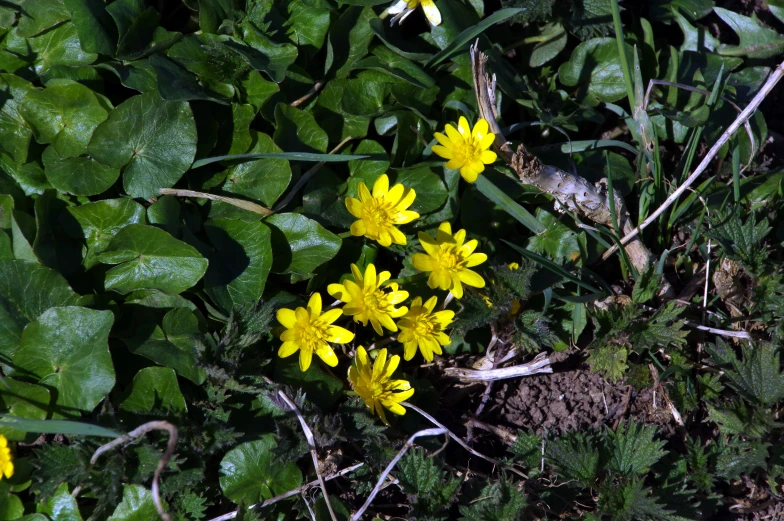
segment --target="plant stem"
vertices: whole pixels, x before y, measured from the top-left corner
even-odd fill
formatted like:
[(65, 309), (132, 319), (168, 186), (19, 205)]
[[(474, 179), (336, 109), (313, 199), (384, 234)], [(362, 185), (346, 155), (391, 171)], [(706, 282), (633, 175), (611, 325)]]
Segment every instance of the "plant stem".
[(633, 86), (631, 72), (625, 51), (625, 45), (623, 28), (621, 22), (618, 0), (612, 0), (611, 3), (614, 27), (616, 35), (616, 39), (618, 46), (620, 59), (629, 102), (631, 110), (634, 110), (635, 104), (635, 99)]

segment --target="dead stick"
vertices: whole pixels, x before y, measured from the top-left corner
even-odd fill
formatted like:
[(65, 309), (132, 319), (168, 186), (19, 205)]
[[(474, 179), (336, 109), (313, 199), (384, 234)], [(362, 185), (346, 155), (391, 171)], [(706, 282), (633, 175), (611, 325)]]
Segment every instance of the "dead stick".
[[(160, 476), (162, 472), (165, 468), (174, 452), (178, 437), (178, 429), (172, 424), (165, 421), (151, 421), (138, 427), (127, 434), (112, 441), (98, 448), (93, 455), (90, 461), (91, 468), (102, 454), (122, 445), (126, 444), (141, 436), (155, 430), (164, 430), (169, 433), (169, 437), (166, 450), (160, 459), (153, 476), (152, 489), (153, 502), (160, 517), (165, 521), (171, 521), (171, 517), (165, 511), (160, 496), (159, 486)], [(76, 487), (72, 493), (72, 497), (76, 497), (82, 487)]]
[[(717, 153), (742, 125), (753, 115), (760, 105), (784, 75), (784, 61), (771, 73), (766, 82), (748, 105), (728, 128), (723, 133), (693, 172), (680, 187), (675, 190), (659, 208), (655, 211), (642, 223), (621, 239), (621, 244), (625, 245), (638, 235), (640, 231), (644, 229), (652, 223), (686, 191), (707, 168)], [(617, 249), (617, 245), (614, 245), (603, 254), (602, 258), (607, 260)]]
[(546, 373), (548, 374), (553, 372), (549, 359), (545, 353), (540, 353), (530, 362), (523, 364), (505, 368), (484, 370), (475, 370), (456, 367), (444, 368), (444, 374), (448, 376), (459, 378), (464, 380), (490, 382), (500, 380)]
[(380, 476), (376, 484), (365, 502), (355, 514), (350, 517), (351, 521), (358, 521), (370, 505), (375, 497), (381, 489), (383, 484), (387, 477), (398, 462), (413, 445), (416, 438), (426, 436), (436, 436), (448, 433), (448, 429), (443, 427), (426, 429), (417, 432), (412, 435), (384, 470)]
[(189, 197), (202, 198), (226, 203), (263, 216), (271, 215), (273, 211), (250, 201), (235, 198), (231, 198), (210, 193), (206, 193), (183, 189), (178, 189), (162, 188), (158, 192), (163, 195), (170, 195), (178, 197)]
[(297, 417), (305, 435), (312, 458), (315, 472), (326, 504), (331, 517), (332, 521), (337, 521), (337, 519), (331, 505), (324, 480), (319, 469), (319, 462), (318, 455), (316, 450), (314, 437), (302, 414), (299, 410), (294, 402), (282, 391), (278, 390), (278, 394)]

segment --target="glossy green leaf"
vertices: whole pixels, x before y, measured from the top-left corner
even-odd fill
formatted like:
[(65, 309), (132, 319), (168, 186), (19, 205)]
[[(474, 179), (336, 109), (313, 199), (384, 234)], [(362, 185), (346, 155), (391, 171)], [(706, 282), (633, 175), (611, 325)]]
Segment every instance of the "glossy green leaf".
[(54, 147), (50, 146), (44, 151), (43, 159), (47, 181), (59, 191), (76, 195), (87, 196), (100, 194), (107, 190), (119, 179), (120, 170), (107, 167), (87, 156), (71, 157), (61, 157), (56, 151)]
[(401, 56), (410, 60), (421, 62), (427, 60), (433, 55), (438, 52), (438, 48), (429, 43), (422, 38), (407, 34), (404, 36), (397, 31), (392, 29), (382, 20), (378, 18), (370, 19), (369, 25), (374, 34), (392, 51)]
[(275, 119), (276, 127), (273, 137), (275, 142), (281, 149), (294, 152), (321, 153), (326, 152), (329, 139), (325, 131), (321, 129), (312, 114), (282, 103), (275, 106)]
[(88, 65), (94, 62), (99, 57), (95, 54), (84, 51), (81, 47), (76, 28), (70, 21), (40, 35), (25, 41), (17, 51), (24, 55), (31, 49), (35, 57), (34, 69), (39, 76), (45, 76), (58, 67), (76, 67)]
[[(261, 202), (264, 206), (272, 207), (288, 186), (292, 176), (289, 160), (281, 159), (267, 159), (244, 162), (230, 168), (223, 187), (226, 192), (242, 195)], [(268, 135), (261, 133), (254, 133), (255, 142), (248, 154), (280, 154), (281, 150)]]
[[(31, 420), (43, 420), (47, 417), (50, 401), (50, 391), (44, 387), (28, 383), (12, 378), (4, 378), (4, 382), (0, 383), (0, 403), (9, 416)], [(7, 418), (0, 418), (0, 434), (4, 434), (8, 440), (26, 441), (28, 431), (24, 429), (18, 429), (9, 424), (6, 423)]]
[(140, 224), (132, 224), (124, 227), (114, 236), (99, 258), (101, 263), (117, 265), (107, 271), (105, 277), (105, 289), (126, 293), (140, 289), (157, 289), (172, 294), (177, 294), (191, 287), (199, 281), (206, 271), (208, 263), (195, 248), (172, 237), (166, 232), (157, 228)]
[(536, 211), (536, 219), (543, 224), (545, 228), (542, 233), (529, 237), (527, 248), (532, 251), (553, 259), (557, 262), (570, 265), (581, 265), (585, 240), (584, 233), (578, 234), (568, 226), (560, 221), (559, 216), (539, 206)]
[(316, 222), (304, 216), (292, 213), (274, 214), (264, 221), (272, 230), (272, 238), (273, 260), (272, 271), (278, 273), (294, 273), (306, 275), (335, 256), (340, 248), (341, 240)]
[(71, 288), (66, 280), (58, 273), (37, 263), (23, 260), (0, 260), (0, 353), (9, 357), (14, 353), (20, 342), (24, 325), (37, 318), (50, 307), (71, 305), (76, 303), (78, 296)]
[(398, 170), (392, 182), (403, 184), (404, 187), (413, 189), (416, 193), (416, 199), (409, 209), (417, 212), (421, 215), (437, 210), (443, 205), (447, 198), (447, 188), (439, 175), (434, 172), (434, 170), (426, 166), (422, 166), (403, 170)]
[(84, 261), (85, 267), (90, 268), (98, 262), (97, 256), (104, 250), (114, 236), (127, 225), (134, 224), (145, 224), (145, 208), (131, 199), (109, 199), (105, 200), (87, 203), (80, 206), (71, 207), (67, 208), (79, 224), (88, 247), (88, 251)]
[(116, 52), (117, 57), (123, 60), (131, 60), (143, 57), (150, 49), (158, 32), (158, 26), (160, 19), (160, 15), (153, 7), (146, 7), (144, 0), (117, 0), (107, 5), (106, 10), (115, 21), (119, 36)]
[(408, 59), (396, 54), (387, 48), (382, 46), (377, 46), (373, 51), (373, 56), (368, 57), (360, 60), (354, 64), (353, 68), (358, 69), (369, 69), (379, 71), (389, 75), (394, 78), (408, 82), (423, 89), (431, 87), (435, 84), (435, 80), (417, 65)]
[(325, 8), (321, 8), (309, 5), (299, 2), (290, 2), (287, 7), (288, 13), (288, 24), (287, 35), (296, 45), (308, 48), (314, 51), (320, 49), (323, 45), (329, 29), (330, 17), (330, 11)]
[[(561, 65), (559, 69), (559, 79), (563, 84), (571, 87), (578, 86), (589, 96), (605, 102), (614, 102), (626, 96), (626, 91), (617, 43), (614, 38), (594, 38), (578, 45), (574, 50), (569, 61)], [(627, 53), (631, 54), (631, 50), (627, 44)]]
[(53, 496), (46, 499), (39, 503), (37, 510), (41, 513), (47, 514), (52, 521), (83, 521), (77, 502), (76, 498), (69, 493), (68, 484), (64, 482), (57, 490)]
[(98, 161), (112, 168), (124, 167), (123, 176), (124, 188), (132, 197), (149, 198), (159, 195), (159, 189), (173, 186), (190, 166), (195, 156), (197, 139), (196, 128), (191, 110), (187, 103), (164, 101), (152, 93), (133, 97), (114, 108), (107, 120), (96, 129), (89, 147), (90, 154)]
[(138, 485), (125, 484), (123, 487), (123, 497), (122, 501), (117, 507), (107, 521), (150, 521), (159, 517), (153, 499), (152, 493), (147, 489)]
[(370, 27), (370, 21), (377, 17), (372, 8), (368, 6), (364, 7), (354, 6), (347, 9), (331, 27), (329, 35), (328, 50), (325, 69), (325, 73), (331, 71), (338, 78), (346, 78), (355, 62), (367, 54), (369, 45), (373, 37), (373, 33)]
[(259, 222), (247, 222), (223, 218), (209, 220), (205, 225), (205, 230), (215, 250), (210, 257), (210, 265), (205, 277), (205, 292), (225, 310), (229, 311), (235, 306), (248, 305), (260, 300), (266, 284), (266, 280), (273, 263), (273, 254), (270, 228)]
[(15, 371), (34, 377), (42, 385), (48, 386), (56, 390), (56, 405), (68, 409), (76, 409), (91, 412), (114, 386), (115, 373), (108, 347), (108, 335), (115, 318), (110, 311), (98, 311), (80, 307), (54, 307), (46, 311), (36, 320), (27, 325), (23, 331), (19, 349), (14, 353), (13, 360)]
[(90, 89), (78, 83), (60, 83), (48, 87), (29, 91), (22, 101), (20, 111), (32, 129), (38, 143), (51, 143), (61, 157), (70, 157), (78, 155), (85, 151), (96, 127), (108, 117), (108, 109)]
[(33, 89), (32, 84), (18, 76), (10, 74), (0, 74), (0, 149), (7, 153), (17, 163), (23, 163), (27, 160), (29, 143), (33, 134), (31, 127), (20, 112), (23, 98)]
[(116, 26), (112, 18), (106, 10), (106, 4), (101, 0), (63, 0), (63, 4), (70, 11), (74, 25), (77, 31), (81, 46), (87, 52), (114, 56), (118, 37)]
[(235, 503), (254, 504), (282, 493), (296, 488), (302, 484), (302, 476), (300, 471), (294, 463), (273, 463), (273, 450), (276, 446), (275, 436), (271, 434), (265, 434), (258, 440), (241, 444), (228, 452), (221, 462), (221, 469), (220, 485), (225, 496)]
[(129, 395), (120, 404), (120, 409), (126, 411), (142, 414), (164, 410), (175, 412), (185, 412), (187, 408), (183, 394), (180, 390), (174, 370), (162, 367), (149, 367), (140, 370), (134, 377)]
[(262, 33), (249, 21), (242, 25), (242, 40), (235, 38), (225, 37), (224, 44), (235, 52), (244, 57), (248, 64), (255, 69), (264, 72), (272, 81), (279, 83), (283, 81), (287, 69), (296, 59), (298, 55), (298, 49), (290, 43), (280, 44), (275, 43)]
[(161, 98), (165, 100), (174, 101), (203, 100), (224, 104), (229, 104), (233, 89), (227, 93), (216, 92), (202, 84), (199, 77), (185, 69), (171, 60), (159, 54), (155, 54), (149, 57), (148, 62), (153, 68), (156, 74), (158, 89)]
[(27, 38), (39, 35), (45, 31), (70, 19), (71, 17), (70, 13), (62, 3), (50, 0), (25, 0), (20, 15), (17, 26), (17, 31), (20, 36)]

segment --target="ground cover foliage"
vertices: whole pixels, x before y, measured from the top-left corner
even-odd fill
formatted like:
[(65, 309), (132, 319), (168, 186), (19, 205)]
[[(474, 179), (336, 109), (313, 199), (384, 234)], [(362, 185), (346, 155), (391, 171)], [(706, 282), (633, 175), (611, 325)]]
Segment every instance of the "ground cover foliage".
[[(441, 22), (434, 26), (432, 2), (414, 0), (389, 15), (387, 0), (4, 0), (0, 7), (0, 431), (10, 443), (15, 472), (0, 480), (0, 521), (150, 520), (158, 518), (155, 493), (172, 520), (203, 521), (236, 511), (236, 520), (350, 519), (372, 492), (381, 473), (413, 433), (437, 426), (402, 400), (426, 411), (492, 463), (439, 436), (418, 437), (396, 466), (362, 518), (436, 520), (590, 519), (595, 520), (775, 519), (784, 515), (784, 457), (781, 416), (784, 382), (780, 352), (784, 340), (783, 91), (776, 89), (685, 194), (640, 235), (653, 256), (646, 270), (637, 269), (622, 250), (604, 261), (601, 255), (620, 239), (612, 229), (563, 211), (553, 198), (522, 184), (499, 156), (471, 184), (434, 151), (436, 135), (465, 117), (470, 129), (479, 118), (468, 44), (488, 54), (499, 124), (514, 148), (521, 142), (542, 161), (603, 185), (622, 200), (637, 225), (663, 204), (757, 92), (784, 55), (784, 2), (779, 1), (443, 0), (434, 2)], [(359, 227), (349, 200), (364, 201), (382, 177), (416, 193), (392, 242)], [(517, 352), (499, 368), (530, 361), (541, 351), (552, 357), (554, 372), (487, 385), (446, 377), (447, 367), (491, 368), (486, 351), (492, 343), (496, 357)], [(439, 287), (430, 248), (460, 234), (475, 257), (458, 293), (450, 278)], [(168, 421), (180, 433), (174, 456), (155, 474), (169, 434), (154, 429), (93, 458), (98, 447), (150, 421)], [(352, 282), (363, 279), (386, 300), (366, 316), (351, 311)], [(429, 326), (449, 337), (411, 345), (416, 317), (440, 310), (451, 287), (456, 297)], [(317, 483), (265, 507), (259, 504), (318, 479), (325, 478), (332, 513)], [(316, 341), (295, 332), (302, 319), (324, 334)], [(315, 467), (302, 423), (311, 431), (319, 469)], [(367, 392), (380, 391), (372, 412), (366, 405)]]

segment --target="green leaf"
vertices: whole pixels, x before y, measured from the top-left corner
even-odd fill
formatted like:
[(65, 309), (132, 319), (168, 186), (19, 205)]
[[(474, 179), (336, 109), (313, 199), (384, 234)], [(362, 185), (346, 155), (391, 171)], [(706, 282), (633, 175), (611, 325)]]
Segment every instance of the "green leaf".
[[(0, 384), (0, 403), (2, 403), (2, 409), (8, 411), (9, 416), (37, 420), (44, 420), (48, 412), (50, 401), (50, 391), (44, 387), (27, 383), (11, 378), (5, 378)], [(26, 441), (26, 431), (13, 428), (0, 419), (0, 431), (8, 440)]]
[(558, 474), (565, 479), (575, 479), (584, 486), (592, 486), (599, 469), (599, 454), (597, 442), (592, 435), (578, 432), (573, 432), (546, 444), (545, 456)]
[(728, 369), (724, 372), (730, 381), (730, 385), (734, 388), (746, 399), (759, 404), (771, 406), (784, 399), (784, 374), (781, 370), (780, 355), (777, 348), (768, 343), (762, 343), (754, 347), (743, 346), (743, 361), (733, 357), (732, 362), (732, 369)]
[(87, 244), (88, 250), (84, 260), (84, 265), (88, 269), (100, 261), (96, 258), (106, 247), (114, 236), (124, 227), (131, 224), (145, 224), (145, 210), (143, 206), (128, 198), (123, 199), (108, 199), (84, 204), (79, 206), (69, 207), (68, 210), (79, 224)]
[(507, 20), (523, 12), (525, 9), (517, 8), (505, 8), (497, 11), (474, 26), (464, 30), (453, 39), (450, 43), (434, 56), (424, 65), (429, 66), (435, 66), (453, 55), (466, 44), (476, 39), (476, 37), (493, 25)]
[(545, 226), (541, 223), (523, 207), (517, 203), (488, 179), (486, 175), (480, 175), (475, 182), (476, 189), (486, 196), (489, 200), (498, 205), (509, 214), (534, 233), (539, 234), (545, 231)]
[(153, 499), (152, 493), (147, 489), (138, 485), (131, 485), (125, 484), (123, 487), (123, 497), (122, 501), (117, 507), (107, 521), (150, 521), (159, 517)]
[(577, 233), (561, 221), (558, 216), (542, 207), (536, 209), (536, 220), (545, 227), (544, 231), (530, 238), (527, 246), (529, 250), (547, 256), (560, 263), (574, 265), (581, 264), (585, 243), (584, 233)]
[(279, 153), (258, 153), (240, 154), (220, 156), (202, 159), (194, 162), (192, 166), (195, 169), (210, 164), (223, 161), (234, 161), (238, 162), (251, 161), (262, 159), (280, 159), (292, 161), (319, 162), (333, 162), (338, 163), (367, 158), (363, 155), (326, 154), (302, 152), (283, 152)]
[(114, 318), (111, 312), (94, 310), (78, 307), (54, 307), (46, 311), (36, 320), (27, 325), (23, 331), (19, 349), (14, 353), (13, 360), (16, 371), (37, 378), (39, 383), (53, 388), (57, 391), (55, 404), (64, 408), (74, 408), (91, 412), (114, 386), (115, 374), (108, 346), (108, 337)]
[(120, 403), (120, 409), (139, 414), (145, 414), (155, 411), (168, 410), (174, 412), (186, 412), (187, 408), (185, 400), (180, 390), (175, 372), (171, 368), (157, 367), (149, 367), (140, 370), (134, 377), (129, 395)]
[(273, 451), (277, 445), (273, 434), (265, 434), (259, 440), (241, 444), (227, 453), (221, 462), (221, 470), (220, 485), (223, 492), (231, 501), (247, 505), (257, 503), (298, 487), (302, 484), (302, 474), (294, 463), (273, 463)]
[(653, 265), (650, 265), (641, 275), (636, 282), (632, 294), (632, 302), (635, 304), (642, 304), (654, 298), (661, 288), (661, 282), (662, 276), (658, 273)]
[(0, 74), (0, 148), (10, 155), (14, 161), (21, 164), (27, 160), (29, 143), (34, 132), (21, 113), (22, 100), (33, 88), (32, 84), (18, 76), (10, 74)]
[(273, 254), (270, 229), (260, 222), (250, 222), (222, 218), (209, 220), (205, 225), (205, 230), (216, 251), (210, 257), (210, 264), (205, 276), (205, 292), (227, 312), (234, 307), (254, 303), (260, 299), (265, 288), (267, 277), (273, 263)]
[(488, 480), (488, 484), (482, 488), (477, 497), (466, 506), (460, 506), (461, 521), (513, 521), (522, 519), (526, 504), (526, 495), (517, 484), (506, 479), (502, 478), (495, 482)]
[(25, 56), (30, 49), (34, 53), (35, 59), (34, 69), (38, 75), (44, 77), (56, 67), (76, 67), (89, 65), (97, 59), (97, 54), (85, 52), (81, 47), (78, 35), (75, 26), (70, 22), (66, 22), (58, 27), (45, 32), (39, 36), (24, 41), (23, 47), (19, 49), (12, 49)]
[(330, 13), (328, 9), (316, 7), (299, 2), (290, 2), (287, 7), (288, 12), (287, 33), (288, 37), (298, 46), (305, 47), (310, 47), (312, 51), (318, 51), (323, 45), (329, 29)]
[(429, 43), (422, 38), (407, 34), (404, 36), (398, 31), (388, 29), (388, 25), (382, 20), (378, 18), (374, 18), (370, 20), (369, 25), (374, 34), (392, 51), (401, 56), (410, 60), (420, 62), (428, 60), (432, 55), (438, 52), (438, 48)]
[(120, 170), (107, 167), (87, 156), (71, 157), (61, 157), (52, 145), (45, 150), (42, 157), (45, 168), (46, 177), (53, 187), (62, 192), (84, 196), (97, 195), (107, 190), (116, 182), (120, 175)]
[(113, 168), (125, 167), (123, 173), (124, 188), (131, 197), (148, 199), (159, 195), (159, 189), (172, 187), (190, 166), (195, 156), (197, 139), (195, 122), (189, 105), (185, 102), (175, 102), (160, 100), (156, 94), (145, 94), (132, 97), (119, 105), (111, 112), (107, 120), (96, 129), (89, 147), (89, 153), (99, 162)]
[(340, 248), (342, 241), (315, 221), (301, 215), (292, 213), (271, 215), (265, 222), (272, 230), (272, 238), (273, 260), (272, 271), (278, 273), (294, 273), (304, 275), (309, 275), (319, 266), (325, 263), (334, 257)]
[[(574, 50), (569, 61), (562, 64), (559, 69), (559, 79), (563, 84), (571, 87), (579, 86), (582, 92), (598, 101), (613, 102), (621, 99), (626, 96), (626, 91), (618, 48), (615, 38), (594, 38), (578, 45)], [(627, 44), (625, 48), (630, 57), (632, 50)]]
[(90, 436), (114, 438), (120, 438), (122, 434), (99, 426), (90, 424), (64, 420), (38, 420), (25, 418), (21, 418), (8, 415), (0, 415), (0, 425), (12, 429), (23, 432), (36, 433), (63, 434), (77, 436)]
[(155, 227), (138, 224), (131, 224), (123, 228), (113, 237), (103, 253), (98, 257), (101, 263), (118, 265), (106, 271), (105, 282), (106, 289), (126, 293), (140, 289), (157, 289), (170, 294), (178, 294), (196, 284), (206, 272), (208, 261), (202, 257), (195, 248), (174, 238), (166, 232)]
[(38, 512), (47, 514), (52, 521), (83, 521), (76, 499), (69, 492), (67, 483), (62, 483), (52, 497), (44, 499), (37, 506)]
[(0, 260), (0, 353), (8, 357), (12, 356), (19, 344), (24, 326), (30, 321), (34, 320), (50, 307), (71, 305), (76, 303), (78, 296), (70, 287), (65, 279), (58, 273), (37, 263), (21, 260)]
[(654, 426), (645, 426), (632, 420), (627, 425), (622, 423), (616, 431), (608, 430), (607, 437), (609, 458), (605, 468), (625, 476), (633, 474), (638, 475), (644, 475), (665, 454), (662, 450), (665, 441), (654, 441), (657, 430)]
[(736, 56), (761, 59), (772, 57), (784, 52), (784, 37), (772, 29), (762, 26), (757, 22), (756, 17), (750, 18), (723, 8), (715, 7), (714, 11), (737, 35), (739, 39), (739, 45), (721, 45), (718, 50), (719, 54), (727, 56)]
[(115, 24), (106, 9), (106, 5), (103, 0), (63, 0), (64, 4), (70, 12), (77, 31), (81, 46), (86, 52), (97, 53), (111, 56), (115, 54), (118, 36)]
[(114, 20), (117, 26), (119, 37), (117, 44), (116, 57), (122, 60), (134, 60), (142, 57), (149, 51), (157, 31), (160, 20), (160, 15), (154, 8), (150, 7), (145, 8), (145, 2), (141, 0), (117, 0), (107, 5), (106, 10)]
[(609, 382), (614, 383), (623, 378), (625, 372), (628, 368), (627, 361), (628, 351), (624, 348), (619, 348), (615, 346), (602, 346), (592, 350), (588, 357), (587, 361), (593, 373), (603, 373)]
[(543, 65), (553, 59), (565, 48), (567, 40), (567, 33), (561, 24), (557, 23), (553, 23), (545, 26), (542, 30), (542, 35), (538, 37), (543, 40), (537, 43), (532, 50), (528, 61), (529, 67), (535, 68)]
[(7, 520), (15, 520), (20, 519), (25, 509), (21, 499), (17, 495), (8, 493), (3, 495), (0, 499), (0, 519)]
[(368, 69), (382, 72), (396, 79), (405, 81), (417, 87), (424, 89), (429, 88), (435, 85), (435, 80), (410, 60), (401, 56), (382, 46), (377, 46), (373, 51), (373, 56), (362, 59), (355, 63), (353, 69)]
[(298, 55), (297, 47), (289, 43), (277, 44), (264, 35), (249, 22), (244, 22), (242, 26), (242, 40), (228, 37), (223, 41), (225, 45), (245, 58), (250, 66), (265, 73), (276, 83), (282, 82), (289, 66), (294, 63)]
[(275, 108), (275, 121), (276, 127), (273, 137), (276, 144), (284, 150), (297, 152), (320, 153), (326, 152), (329, 139), (326, 132), (319, 127), (312, 114), (280, 102)]
[(107, 118), (108, 112), (105, 106), (88, 87), (77, 83), (57, 83), (44, 89), (36, 89), (29, 91), (22, 101), (20, 111), (31, 127), (37, 142), (45, 144), (51, 143), (60, 156), (67, 157), (77, 156), (85, 151), (96, 127)]
[(159, 54), (154, 54), (148, 58), (148, 62), (154, 69), (156, 76), (159, 94), (162, 99), (173, 101), (204, 100), (228, 105), (234, 89), (227, 93), (217, 92), (204, 85), (200, 78), (169, 59)]
[(347, 8), (332, 26), (329, 35), (325, 73), (332, 71), (336, 78), (347, 78), (355, 62), (367, 54), (369, 45), (373, 37), (373, 33), (370, 27), (370, 21), (378, 17), (370, 6), (363, 7), (356, 6)]
[(70, 19), (71, 16), (69, 12), (61, 2), (49, 0), (25, 0), (20, 15), (17, 26), (17, 31), (20, 36), (27, 38), (36, 36), (57, 25)]
[(302, 390), (308, 400), (323, 410), (329, 410), (343, 395), (343, 382), (333, 375), (328, 373), (319, 364), (312, 364), (310, 368), (304, 372), (299, 368), (299, 364), (296, 355), (288, 358), (277, 358), (275, 363), (274, 380), (290, 387)]
[(417, 212), (422, 215), (432, 212), (442, 207), (446, 200), (448, 195), (446, 187), (440, 176), (433, 171), (430, 167), (424, 166), (395, 171), (394, 179), (390, 180), (391, 185), (399, 183), (405, 187), (414, 189), (416, 194), (415, 200), (409, 209)]
[[(286, 159), (267, 159), (244, 162), (230, 168), (223, 187), (226, 192), (242, 195), (261, 202), (265, 206), (272, 207), (288, 186), (292, 176), (290, 164)], [(255, 142), (248, 154), (278, 154), (283, 152), (266, 133), (254, 133)]]

